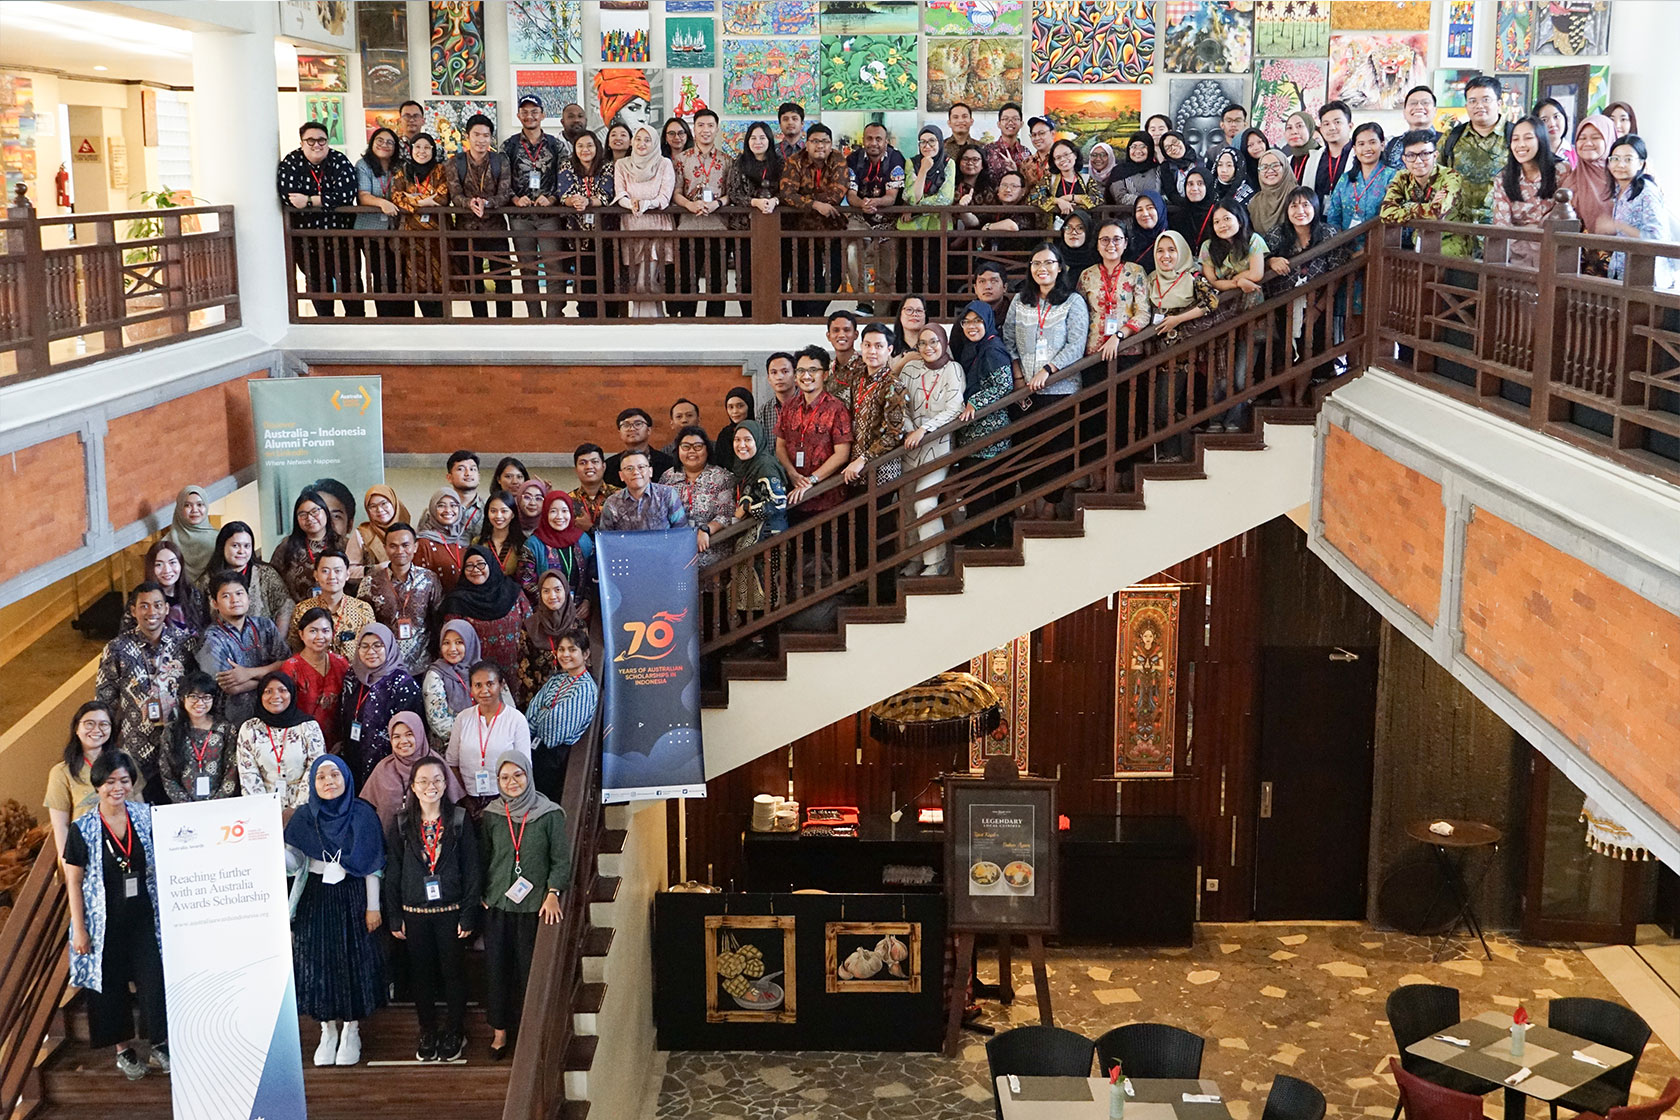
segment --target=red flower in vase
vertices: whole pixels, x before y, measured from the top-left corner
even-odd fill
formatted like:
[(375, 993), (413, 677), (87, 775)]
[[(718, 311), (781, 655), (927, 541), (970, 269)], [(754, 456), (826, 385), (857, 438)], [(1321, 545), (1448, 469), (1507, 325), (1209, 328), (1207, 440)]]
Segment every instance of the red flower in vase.
[(1525, 1007), (1519, 1006), (1513, 1014), (1513, 1025), (1526, 1026), (1530, 1024), (1530, 1018)]

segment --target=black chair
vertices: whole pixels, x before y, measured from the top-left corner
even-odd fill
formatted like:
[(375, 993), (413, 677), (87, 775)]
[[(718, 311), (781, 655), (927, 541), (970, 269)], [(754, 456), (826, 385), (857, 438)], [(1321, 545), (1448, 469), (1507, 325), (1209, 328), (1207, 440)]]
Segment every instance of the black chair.
[(1619, 1003), (1591, 997), (1568, 997), (1549, 1001), (1547, 1023), (1550, 1027), (1634, 1055), (1631, 1061), (1588, 1082), (1552, 1103), (1551, 1116), (1556, 1120), (1559, 1106), (1577, 1112), (1589, 1112), (1604, 1116), (1613, 1108), (1627, 1105), (1633, 1079), (1652, 1030), (1640, 1015)]
[(1198, 1035), (1170, 1025), (1157, 1023), (1136, 1023), (1112, 1029), (1097, 1040), (1096, 1047), (1101, 1074), (1108, 1077), (1117, 1061), (1128, 1078), (1161, 1079), (1199, 1079), (1205, 1041)]
[[(1424, 1039), (1454, 1026), (1461, 1021), (1459, 991), (1455, 988), (1438, 985), (1414, 984), (1396, 988), (1386, 1000), (1386, 1013), (1397, 1045), (1402, 1068), (1416, 1076), (1440, 1086), (1457, 1092), (1483, 1096), (1497, 1088), (1494, 1083), (1408, 1053), (1407, 1048)], [(1397, 1103), (1394, 1116), (1397, 1120), (1402, 1107)]]
[(1002, 1120), (1001, 1099), (997, 1090), (997, 1077), (1011, 1074), (1023, 1076), (1090, 1076), (1094, 1047), (1093, 1041), (1078, 1032), (1050, 1026), (1025, 1026), (1002, 1032), (986, 1042), (989, 1073), (997, 1119)]
[(1261, 1120), (1323, 1120), (1326, 1113), (1326, 1100), (1324, 1094), (1309, 1082), (1286, 1075), (1276, 1075), (1266, 1100)]

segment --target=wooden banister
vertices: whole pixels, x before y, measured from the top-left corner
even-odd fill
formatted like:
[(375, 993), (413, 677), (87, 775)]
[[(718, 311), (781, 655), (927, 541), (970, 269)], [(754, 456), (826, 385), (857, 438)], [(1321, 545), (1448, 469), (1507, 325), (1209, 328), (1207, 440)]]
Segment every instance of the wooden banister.
[(0, 931), (0, 1115), (11, 1115), (22, 1107), (38, 1103), (38, 1083), (33, 1076), (39, 1052), (68, 985), (67, 933), (69, 918), (66, 890), (52, 836), (46, 837), (30, 873), (14, 899), (13, 911)]

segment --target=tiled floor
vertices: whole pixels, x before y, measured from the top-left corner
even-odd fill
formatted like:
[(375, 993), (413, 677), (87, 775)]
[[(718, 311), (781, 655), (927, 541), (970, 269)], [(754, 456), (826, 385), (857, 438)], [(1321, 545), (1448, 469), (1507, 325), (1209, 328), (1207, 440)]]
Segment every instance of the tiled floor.
[[(1390, 1117), (1396, 1097), (1385, 1059), (1395, 1050), (1383, 1011), (1389, 991), (1403, 983), (1432, 982), (1459, 987), (1465, 1014), (1525, 1004), (1543, 1021), (1546, 1000), (1575, 994), (1617, 999), (1617, 992), (1579, 950), (1494, 941), (1491, 963), (1460, 945), (1381, 932), (1359, 925), (1200, 925), (1195, 947), (1169, 950), (1052, 950), (1051, 981), (1057, 1024), (1095, 1035), (1128, 1021), (1166, 1021), (1197, 1032), (1207, 1039), (1202, 1075), (1218, 1080), (1235, 1120), (1258, 1120), (1271, 1079), (1280, 1071), (1309, 1080), (1326, 1092), (1331, 1116)], [(992, 1115), (983, 1046), (978, 1036), (967, 1035), (961, 1057), (866, 1053), (672, 1053), (660, 1098), (658, 1118), (701, 1117), (753, 1120), (944, 1120)], [(1675, 1053), (1653, 1037), (1634, 1083), (1634, 1100), (1654, 1095), (1680, 1067)], [(989, 1004), (1001, 1026), (1037, 1022), (1030, 975), (1018, 956), (1019, 994), (1012, 1009)], [(1501, 1117), (1500, 1093), (1486, 1098), (1489, 1117)], [(1544, 1120), (1545, 1109), (1535, 1104), (1528, 1115)]]

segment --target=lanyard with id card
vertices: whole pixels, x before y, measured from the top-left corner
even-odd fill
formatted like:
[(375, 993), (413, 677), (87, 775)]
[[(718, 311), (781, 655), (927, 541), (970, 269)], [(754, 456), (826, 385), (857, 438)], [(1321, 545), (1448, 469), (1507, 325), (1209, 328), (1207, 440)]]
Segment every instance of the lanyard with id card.
[(512, 903), (519, 904), (534, 888), (533, 884), (523, 876), (520, 855), (522, 840), (529, 814), (529, 809), (522, 816), (519, 832), (515, 837), (510, 813), (505, 816), (514, 854), (513, 872), (516, 878), (504, 894)]
[(433, 903), (441, 901), (441, 883), (436, 871), (441, 852), (442, 831), (445, 824), (440, 819), (435, 838), (427, 826), (422, 825), (422, 844), (428, 868), (428, 872), (423, 881), (426, 901)]
[(101, 823), (108, 839), (109, 848), (123, 876), (124, 899), (133, 899), (139, 897), (139, 876), (133, 872), (132, 861), (134, 830), (132, 820), (125, 805), (124, 810), (128, 825), (123, 839), (119, 840), (101, 813)]

